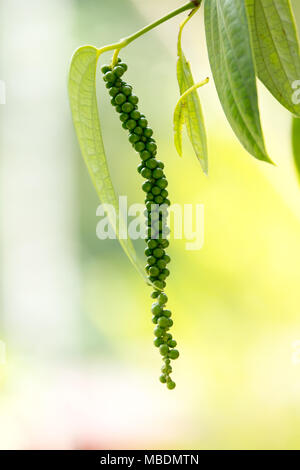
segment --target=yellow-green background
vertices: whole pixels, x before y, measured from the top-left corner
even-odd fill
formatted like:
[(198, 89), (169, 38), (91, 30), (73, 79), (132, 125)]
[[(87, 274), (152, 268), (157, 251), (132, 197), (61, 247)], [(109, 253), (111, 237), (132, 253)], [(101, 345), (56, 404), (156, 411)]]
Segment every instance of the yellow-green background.
[[(205, 205), (205, 245), (199, 252), (185, 251), (184, 241), (173, 241), (169, 251), (172, 258), (171, 271), (167, 291), (174, 317), (174, 335), (178, 341), (181, 357), (174, 365), (175, 390), (170, 392), (157, 381), (162, 360), (153, 346), (149, 290), (133, 269), (116, 241), (99, 241), (96, 237), (96, 210), (98, 201), (81, 158), (70, 116), (66, 86), (69, 62), (73, 50), (83, 44), (105, 45), (131, 33), (179, 5), (182, 1), (110, 0), (0, 0), (0, 78), (6, 82), (7, 104), (0, 106), (1, 248), (1, 288), (0, 339), (6, 343), (6, 365), (0, 365), (0, 449), (129, 449), (300, 449), (300, 364), (293, 362), (293, 343), (300, 339), (300, 195), (290, 148), (290, 115), (259, 85), (262, 120), (269, 152), (275, 167), (256, 161), (241, 148), (225, 119), (212, 81), (199, 91), (203, 105), (209, 141), (209, 177), (204, 176), (188, 142), (184, 139), (184, 158), (180, 160), (174, 149), (172, 133), (172, 113), (178, 97), (176, 78), (176, 36), (181, 19), (177, 18), (129, 46), (121, 55), (130, 67), (126, 76), (140, 98), (140, 104), (155, 132), (161, 160), (165, 162), (172, 202)], [(128, 195), (129, 202), (142, 202), (141, 181), (136, 169), (138, 161), (110, 104), (99, 70), (99, 105), (105, 145), (115, 187), (119, 195)], [(196, 81), (211, 75), (206, 50), (202, 12), (195, 17), (184, 33), (183, 48), (191, 61)], [(300, 7), (294, 0), (295, 12), (300, 23)]]

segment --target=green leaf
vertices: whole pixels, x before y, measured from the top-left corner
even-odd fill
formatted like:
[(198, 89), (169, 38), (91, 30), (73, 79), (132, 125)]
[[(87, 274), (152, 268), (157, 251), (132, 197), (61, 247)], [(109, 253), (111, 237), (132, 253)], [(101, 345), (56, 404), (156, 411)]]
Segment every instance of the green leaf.
[(70, 67), (68, 88), (70, 101), (74, 124), (81, 150), (84, 159), (97, 194), (102, 204), (109, 204), (113, 206), (117, 216), (115, 221), (109, 212), (107, 214), (110, 218), (110, 222), (115, 232), (119, 239), (120, 244), (130, 260), (137, 270), (148, 283), (144, 270), (137, 258), (135, 250), (129, 238), (121, 240), (120, 235), (127, 228), (119, 215), (118, 201), (112, 183), (108, 167), (102, 137), (98, 109), (96, 93), (96, 68), (100, 52), (99, 50), (91, 46), (85, 46), (78, 49), (74, 54)]
[[(188, 95), (184, 101), (182, 101), (174, 119), (174, 137), (175, 145), (179, 155), (182, 155), (182, 130), (183, 124), (185, 124), (190, 141), (197, 157), (205, 174), (208, 172), (208, 160), (207, 141), (202, 109), (199, 97), (197, 91), (195, 90)], [(180, 28), (178, 39), (178, 45), (177, 49), (178, 53), (177, 70), (177, 76), (180, 92), (181, 95), (194, 86), (194, 81), (190, 65), (186, 59), (182, 50), (181, 41), (183, 28), (187, 22), (197, 10), (197, 8), (183, 23)]]
[(186, 103), (184, 102), (180, 102), (176, 107), (174, 113), (174, 120), (173, 118), (174, 126), (174, 141), (176, 149), (180, 157), (181, 156), (182, 158), (182, 131), (185, 120), (184, 112), (185, 113), (186, 112), (185, 107), (186, 109)]
[(295, 23), (289, 0), (245, 0), (246, 7), (251, 27), (253, 45), (257, 74), (260, 79), (278, 101), (292, 113), (300, 117), (300, 103), (295, 102), (293, 84), (300, 79), (300, 62), (299, 45)]
[(255, 70), (252, 52), (249, 28), (244, 2), (240, 0), (205, 0), (205, 25), (209, 59), (217, 91), (226, 116), (234, 132), (247, 151), (259, 160), (271, 162), (266, 152), (260, 119), (256, 83)]
[(196, 89), (204, 85), (209, 82), (209, 78), (204, 79), (206, 80), (194, 85), (182, 94), (175, 108), (174, 115), (174, 139), (176, 148), (180, 156), (182, 156), (182, 127), (184, 123), (185, 117), (184, 115), (187, 111), (188, 100), (190, 96), (194, 93)]
[(298, 172), (300, 179), (300, 119), (298, 118), (293, 118), (292, 123), (292, 143), (294, 160), (296, 168)]

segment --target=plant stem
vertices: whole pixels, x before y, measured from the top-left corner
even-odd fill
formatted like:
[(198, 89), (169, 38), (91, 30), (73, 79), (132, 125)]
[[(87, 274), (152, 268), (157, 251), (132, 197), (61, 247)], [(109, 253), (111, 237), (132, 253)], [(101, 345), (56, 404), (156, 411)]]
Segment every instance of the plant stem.
[(139, 37), (143, 35), (149, 31), (155, 28), (161, 24), (178, 15), (185, 11), (196, 8), (200, 5), (200, 2), (191, 1), (179, 8), (171, 12), (165, 16), (160, 19), (149, 25), (132, 35), (123, 39), (122, 42), (126, 42), (125, 43), (126, 46)]
[(200, 9), (201, 3), (201, 1), (198, 6), (197, 6), (192, 10), (187, 18), (181, 23), (178, 36), (178, 55), (180, 55), (181, 46), (181, 42), (183, 30), (185, 26), (199, 9)]
[(165, 16), (154, 22), (130, 36), (126, 37), (122, 39), (117, 43), (105, 46), (99, 49), (98, 50), (98, 56), (104, 52), (112, 50), (116, 50), (113, 59), (113, 64), (115, 64), (118, 56), (119, 50), (125, 47), (139, 37), (145, 34), (158, 26), (163, 23), (187, 10), (198, 9), (202, 1), (203, 0), (195, 0), (189, 2), (181, 7), (171, 12)]

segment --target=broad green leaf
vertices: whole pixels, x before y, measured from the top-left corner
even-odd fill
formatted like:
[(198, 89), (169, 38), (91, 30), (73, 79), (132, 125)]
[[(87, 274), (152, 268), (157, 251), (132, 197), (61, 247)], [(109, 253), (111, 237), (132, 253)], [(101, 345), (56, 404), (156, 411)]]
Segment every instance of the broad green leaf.
[(143, 267), (139, 263), (133, 246), (129, 238), (125, 239), (120, 238), (121, 234), (126, 228), (124, 223), (119, 214), (118, 201), (112, 183), (108, 167), (102, 137), (98, 109), (96, 93), (96, 67), (100, 52), (95, 47), (89, 46), (85, 46), (78, 49), (74, 54), (70, 67), (68, 88), (70, 101), (74, 124), (81, 150), (84, 159), (97, 194), (102, 204), (109, 204), (114, 207), (116, 214), (116, 221), (108, 211), (108, 215), (112, 226), (119, 239), (120, 244), (130, 260), (137, 270), (148, 283)]
[(295, 101), (293, 84), (300, 79), (300, 59), (298, 38), (294, 19), (289, 0), (245, 0), (246, 7), (251, 27), (253, 46), (257, 75), (277, 100), (293, 114), (300, 116), (300, 103)]
[[(197, 91), (195, 90), (186, 97), (186, 100), (182, 101), (178, 114), (175, 118), (174, 123), (174, 137), (175, 145), (179, 155), (182, 155), (182, 130), (183, 124), (185, 124), (190, 141), (197, 157), (205, 174), (207, 174), (208, 170), (207, 140), (201, 104)], [(192, 13), (184, 22), (181, 26), (179, 33), (177, 50), (178, 54), (177, 69), (177, 76), (180, 92), (181, 95), (194, 86), (194, 81), (190, 65), (186, 59), (182, 50), (181, 41), (183, 28), (187, 22), (193, 15)]]
[(247, 151), (259, 160), (271, 162), (266, 152), (259, 114), (255, 72), (249, 28), (244, 2), (240, 0), (205, 0), (205, 27), (209, 58), (217, 92), (227, 118), (234, 132)]
[(293, 118), (292, 127), (292, 141), (293, 153), (295, 165), (296, 166), (300, 179), (300, 119), (298, 118)]

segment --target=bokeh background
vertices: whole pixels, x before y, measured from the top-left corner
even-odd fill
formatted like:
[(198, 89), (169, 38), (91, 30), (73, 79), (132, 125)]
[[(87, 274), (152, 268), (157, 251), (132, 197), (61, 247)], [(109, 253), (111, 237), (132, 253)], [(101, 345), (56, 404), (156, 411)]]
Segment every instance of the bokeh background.
[[(6, 362), (0, 365), (0, 449), (300, 449), (300, 366), (294, 343), (300, 340), (300, 194), (290, 148), (290, 115), (259, 85), (263, 124), (268, 150), (277, 167), (257, 162), (243, 150), (230, 129), (217, 98), (213, 80), (200, 91), (209, 139), (209, 177), (204, 176), (188, 142), (184, 141), (184, 158), (180, 160), (174, 149), (172, 133), (172, 113), (178, 97), (176, 78), (176, 38), (181, 17), (177, 17), (129, 46), (121, 55), (129, 65), (127, 77), (140, 97), (141, 106), (155, 131), (160, 149), (160, 158), (165, 161), (172, 201), (180, 203), (203, 203), (205, 207), (205, 245), (199, 252), (185, 251), (184, 241), (174, 241), (169, 251), (172, 257), (172, 272), (167, 291), (174, 316), (174, 335), (178, 340), (181, 357), (174, 365), (177, 387), (172, 393), (158, 382), (161, 360), (153, 344), (149, 291), (128, 261), (117, 241), (99, 241), (96, 237), (98, 201), (81, 158), (72, 123), (67, 96), (67, 76), (71, 55), (78, 46), (85, 44), (104, 45), (131, 33), (181, 4), (181, 0), (62, 0), (0, 0), (0, 79), (6, 82), (6, 105), (0, 105), (0, 137), (1, 285), (0, 340), (6, 344)], [(142, 202), (141, 181), (136, 171), (137, 159), (110, 105), (99, 71), (99, 103), (105, 145), (116, 191), (133, 202)], [(202, 12), (191, 21), (184, 34), (184, 50), (191, 61), (196, 81), (211, 75), (206, 50)], [(300, 4), (293, 2), (299, 26)]]

